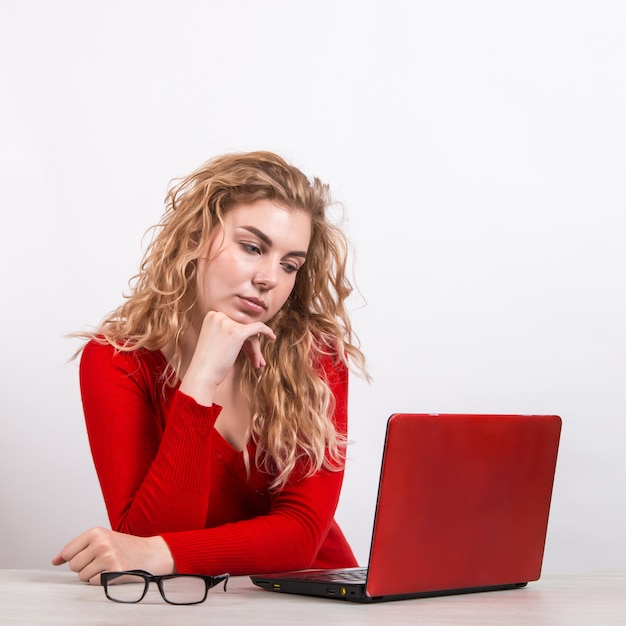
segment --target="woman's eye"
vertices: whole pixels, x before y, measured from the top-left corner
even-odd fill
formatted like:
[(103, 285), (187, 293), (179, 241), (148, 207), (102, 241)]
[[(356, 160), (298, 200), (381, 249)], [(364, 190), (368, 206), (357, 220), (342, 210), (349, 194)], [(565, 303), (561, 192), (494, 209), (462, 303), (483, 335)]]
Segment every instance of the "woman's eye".
[(283, 265), (283, 269), (288, 273), (293, 273), (298, 271), (299, 267), (293, 264), (289, 263), (284, 263)]
[(253, 244), (242, 244), (245, 250), (250, 253), (253, 254), (261, 254), (261, 250), (257, 245)]

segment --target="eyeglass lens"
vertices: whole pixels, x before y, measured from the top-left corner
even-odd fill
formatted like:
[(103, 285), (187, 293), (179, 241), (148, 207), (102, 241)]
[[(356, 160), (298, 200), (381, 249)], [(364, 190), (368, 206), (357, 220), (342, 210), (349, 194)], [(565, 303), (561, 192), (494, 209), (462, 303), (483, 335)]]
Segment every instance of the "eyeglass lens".
[(161, 587), (164, 598), (169, 602), (175, 604), (190, 604), (202, 602), (206, 597), (207, 591), (207, 587), (204, 579), (190, 576), (180, 577), (166, 578), (161, 580)]
[(137, 602), (142, 599), (148, 583), (143, 577), (130, 574), (126, 574), (108, 581), (106, 589), (107, 593), (110, 599), (120, 602)]

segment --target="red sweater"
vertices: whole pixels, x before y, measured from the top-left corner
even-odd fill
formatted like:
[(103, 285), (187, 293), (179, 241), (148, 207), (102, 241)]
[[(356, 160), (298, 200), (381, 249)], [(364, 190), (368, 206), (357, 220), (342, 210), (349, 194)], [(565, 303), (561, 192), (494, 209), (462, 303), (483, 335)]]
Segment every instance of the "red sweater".
[[(255, 444), (249, 443), (250, 477), (246, 472), (242, 452), (237, 451), (213, 428), (221, 406), (204, 407), (181, 391), (163, 384), (163, 376), (167, 363), (160, 351), (139, 350), (129, 353), (116, 353), (111, 346), (90, 342), (82, 354), (80, 369), (81, 392), (90, 445), (111, 525), (114, 530), (140, 536), (161, 535), (169, 546), (178, 572), (214, 575), (225, 572), (236, 575), (318, 567), (341, 567), (357, 565), (353, 553), (333, 518), (341, 489), (343, 471), (323, 470), (306, 479), (293, 478), (280, 492), (269, 492), (269, 477), (255, 468)], [(336, 400), (336, 407), (333, 419), (339, 434), (347, 432), (347, 370), (326, 358), (322, 365)]]

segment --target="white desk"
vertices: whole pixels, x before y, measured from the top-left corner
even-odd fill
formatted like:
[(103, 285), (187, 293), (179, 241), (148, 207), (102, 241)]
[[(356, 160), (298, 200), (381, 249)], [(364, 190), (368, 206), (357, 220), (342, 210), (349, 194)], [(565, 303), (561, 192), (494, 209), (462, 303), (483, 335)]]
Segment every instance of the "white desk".
[(317, 599), (275, 594), (254, 587), (247, 577), (231, 578), (226, 594), (221, 587), (212, 589), (206, 602), (200, 605), (181, 607), (164, 604), (154, 585), (142, 603), (134, 605), (122, 605), (107, 600), (101, 587), (93, 587), (80, 582), (73, 573), (66, 570), (0, 570), (0, 622), (1, 626), (28, 625), (109, 625), (140, 626), (213, 624), (226, 625), (250, 624), (285, 625), (315, 624), (319, 626), (386, 625), (423, 624), (523, 626), (553, 626), (626, 625), (626, 574), (588, 575), (549, 575), (523, 589), (362, 605), (327, 599)]

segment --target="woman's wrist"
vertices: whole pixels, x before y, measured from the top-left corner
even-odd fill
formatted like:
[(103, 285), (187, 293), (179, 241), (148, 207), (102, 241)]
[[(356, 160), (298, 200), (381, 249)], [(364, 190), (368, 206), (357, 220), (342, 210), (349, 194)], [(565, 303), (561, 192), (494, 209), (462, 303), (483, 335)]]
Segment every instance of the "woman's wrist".
[(176, 573), (176, 568), (174, 560), (168, 545), (161, 536), (145, 537), (147, 544), (149, 556), (146, 570), (155, 575), (163, 575)]
[(186, 375), (181, 382), (179, 389), (186, 395), (194, 399), (198, 404), (209, 407), (213, 405), (215, 392), (216, 392), (217, 386), (202, 380), (203, 379), (196, 379), (192, 376)]

